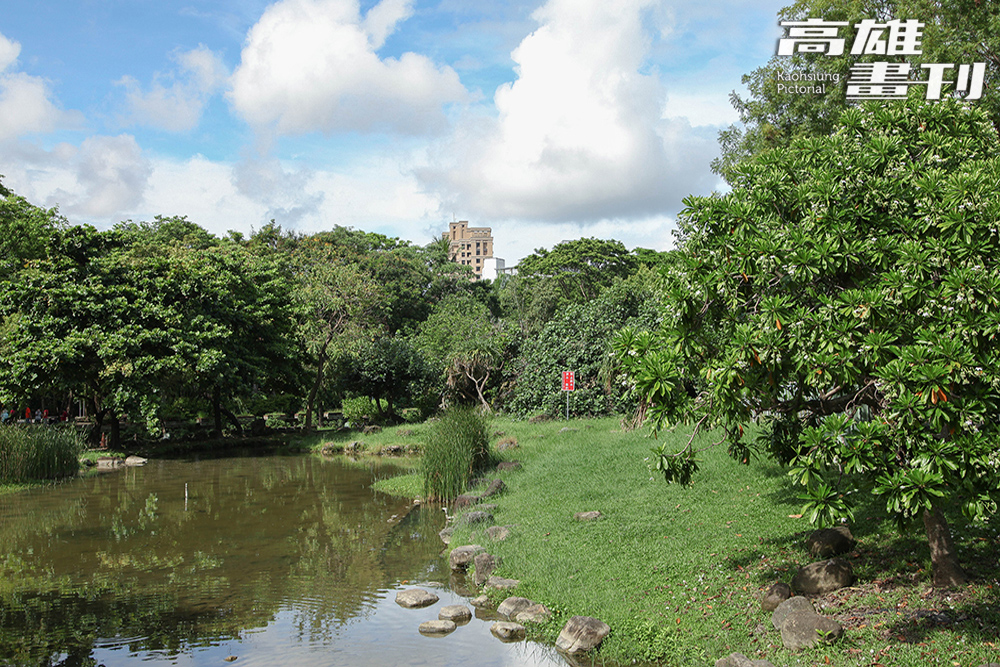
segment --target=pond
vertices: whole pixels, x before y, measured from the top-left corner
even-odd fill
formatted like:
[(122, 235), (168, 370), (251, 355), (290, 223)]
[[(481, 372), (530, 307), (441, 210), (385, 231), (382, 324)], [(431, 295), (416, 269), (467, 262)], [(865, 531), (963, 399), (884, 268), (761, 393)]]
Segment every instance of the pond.
[[(417, 629), (422, 621), (436, 619), (441, 605), (469, 603), (458, 582), (451, 582), (439, 531), (444, 525), (444, 512), (372, 491), (372, 482), (391, 473), (391, 463), (378, 461), (362, 464), (310, 456), (278, 456), (247, 453), (239, 457), (149, 461), (146, 465), (0, 497), (0, 666), (175, 665), (197, 667), (231, 664), (251, 666), (418, 665), (567, 665), (550, 647), (525, 642), (504, 644), (490, 634), (491, 617), (483, 613), (444, 638), (422, 636)], [(435, 591), (442, 600), (426, 609), (404, 609), (395, 603), (396, 592), (416, 585)]]

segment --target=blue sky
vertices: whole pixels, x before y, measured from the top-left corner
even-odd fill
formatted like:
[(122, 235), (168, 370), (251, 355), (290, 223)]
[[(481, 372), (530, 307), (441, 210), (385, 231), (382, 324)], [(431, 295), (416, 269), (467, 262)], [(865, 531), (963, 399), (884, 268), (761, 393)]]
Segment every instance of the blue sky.
[(740, 77), (770, 59), (781, 34), (775, 14), (788, 1), (574, 0), (486, 3), (463, 0), (279, 0), (136, 0), (64, 2), (9, 3), (0, 17), (0, 171), (7, 186), (40, 206), (56, 206), (67, 219), (106, 228), (122, 220), (150, 220), (156, 215), (184, 215), (218, 235), (231, 229), (248, 232), (273, 219), (286, 228), (309, 232), (344, 225), (427, 243), (455, 218), (493, 227), (497, 254), (512, 263), (536, 248), (583, 236), (620, 239), (629, 247), (669, 248), (673, 221), (686, 195), (708, 193), (722, 186), (710, 170), (718, 131), (736, 119), (727, 95), (741, 88)]

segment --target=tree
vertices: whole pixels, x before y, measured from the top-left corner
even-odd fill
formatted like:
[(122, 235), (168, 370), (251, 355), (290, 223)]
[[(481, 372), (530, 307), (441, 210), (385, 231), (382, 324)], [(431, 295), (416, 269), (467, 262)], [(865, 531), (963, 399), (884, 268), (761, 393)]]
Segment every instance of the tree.
[(528, 281), (551, 280), (559, 287), (565, 300), (575, 303), (582, 303), (592, 299), (617, 279), (623, 279), (635, 272), (639, 262), (620, 241), (591, 238), (582, 238), (557, 244), (552, 250), (536, 249), (534, 253), (522, 259), (518, 266), (518, 275)]
[[(964, 580), (941, 508), (958, 505), (971, 520), (995, 512), (1000, 476), (995, 454), (1000, 402), (1000, 264), (997, 260), (1000, 243), (1000, 144), (986, 111), (951, 101), (866, 106), (845, 110), (832, 137), (794, 139), (788, 147), (763, 152), (736, 167), (730, 194), (688, 199), (679, 221), (681, 263), (669, 273), (667, 325), (654, 332), (624, 331), (615, 346), (632, 381), (647, 403), (655, 429), (680, 421), (696, 424), (695, 431), (718, 427), (735, 458), (745, 462), (755, 449), (791, 465), (790, 475), (803, 486), (810, 518), (824, 524), (850, 515), (849, 500), (864, 489), (885, 499), (887, 510), (902, 523), (921, 515), (929, 542), (935, 586), (960, 585)], [(658, 449), (657, 465), (667, 480), (689, 483), (698, 466), (691, 441), (678, 453)], [(744, 426), (757, 420), (763, 427), (758, 441), (748, 443)]]
[[(849, 77), (852, 64), (885, 61), (886, 55), (851, 56), (849, 43), (842, 56), (812, 53), (773, 57), (767, 64), (744, 76), (741, 82), (748, 87), (748, 95), (731, 94), (731, 100), (740, 117), (740, 125), (733, 125), (720, 133), (721, 156), (713, 162), (713, 169), (728, 179), (732, 177), (732, 170), (740, 161), (760, 151), (779, 146), (787, 146), (795, 137), (829, 135), (843, 109), (847, 107), (845, 82)], [(918, 20), (925, 23), (920, 53), (906, 57), (915, 72), (921, 72), (920, 64), (929, 63), (968, 64), (986, 62), (983, 98), (976, 103), (987, 110), (996, 131), (1000, 134), (1000, 90), (996, 85), (1000, 74), (1000, 4), (977, 0), (799, 0), (779, 11), (778, 20), (800, 20), (811, 18), (847, 22), (851, 28), (865, 18), (884, 22), (893, 18)], [(803, 95), (781, 89), (782, 75), (794, 72), (817, 75), (835, 75), (840, 83), (828, 86), (824, 95)]]
[(408, 339), (397, 337), (379, 336), (373, 339), (361, 341), (352, 351), (340, 358), (338, 380), (344, 394), (369, 397), (380, 414), (382, 421), (398, 421), (396, 410), (409, 400), (415, 400), (426, 390), (433, 378), (433, 373), (420, 353)]

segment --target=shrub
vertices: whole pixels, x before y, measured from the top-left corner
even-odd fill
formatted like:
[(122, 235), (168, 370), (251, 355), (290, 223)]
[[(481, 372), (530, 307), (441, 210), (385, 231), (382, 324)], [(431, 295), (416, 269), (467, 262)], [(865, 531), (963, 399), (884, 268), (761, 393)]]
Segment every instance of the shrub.
[(48, 427), (12, 425), (0, 427), (0, 482), (17, 483), (32, 480), (52, 479), (75, 474), (79, 467), (79, 456), (83, 449), (83, 442), (81, 437), (73, 427)]
[[(373, 400), (365, 395), (342, 400), (342, 411), (344, 419), (348, 422), (352, 428), (358, 428), (365, 424), (376, 424), (380, 423), (380, 414)], [(381, 406), (384, 411), (387, 407), (386, 401), (380, 399)]]
[(488, 467), (494, 461), (488, 443), (488, 426), (486, 417), (476, 409), (464, 406), (457, 406), (446, 411), (430, 430), (423, 456), (424, 494), (430, 500), (447, 500), (455, 498), (465, 490), (474, 474)]

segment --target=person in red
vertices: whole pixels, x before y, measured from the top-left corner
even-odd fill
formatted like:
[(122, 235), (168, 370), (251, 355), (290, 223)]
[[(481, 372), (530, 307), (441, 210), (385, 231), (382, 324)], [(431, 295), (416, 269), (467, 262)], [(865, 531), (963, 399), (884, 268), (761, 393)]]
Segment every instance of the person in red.
[(31, 421), (31, 411), (30, 406), (25, 408), (25, 418), (26, 422), (30, 423)]

